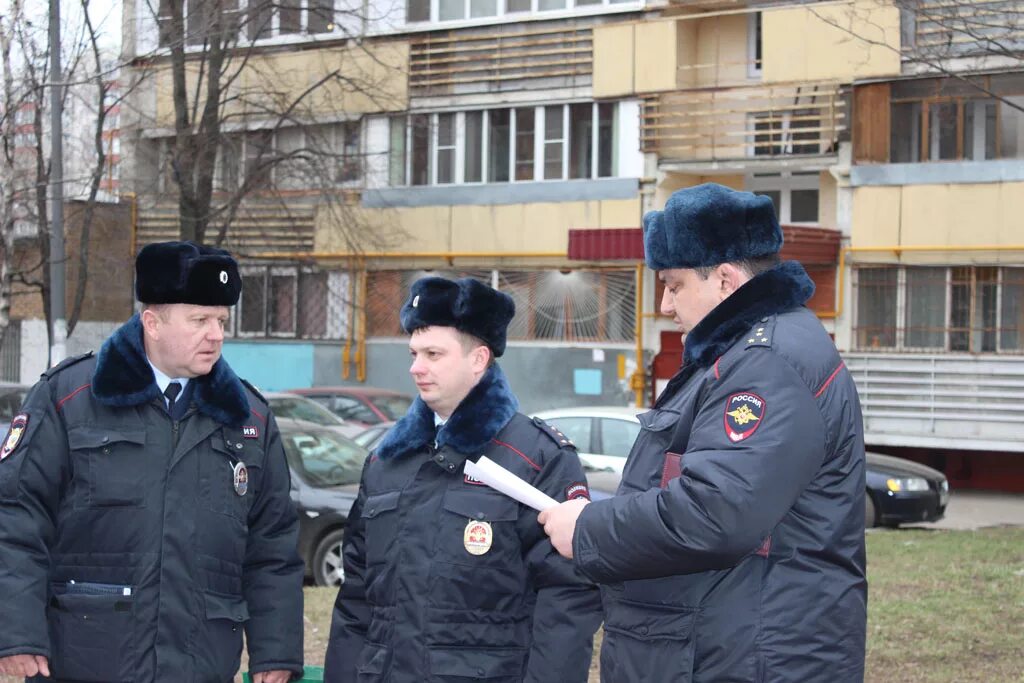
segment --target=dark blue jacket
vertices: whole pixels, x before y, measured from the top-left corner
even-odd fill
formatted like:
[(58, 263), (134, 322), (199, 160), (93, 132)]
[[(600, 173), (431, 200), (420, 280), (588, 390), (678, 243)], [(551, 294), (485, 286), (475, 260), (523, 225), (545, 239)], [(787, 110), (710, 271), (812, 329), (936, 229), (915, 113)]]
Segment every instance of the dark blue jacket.
[[(345, 581), (337, 597), (326, 661), (325, 681), (332, 683), (458, 683), (481, 679), (492, 683), (585, 683), (591, 659), (592, 636), (601, 621), (599, 590), (555, 552), (532, 510), (463, 474), (466, 456), (483, 454), (558, 500), (586, 494), (585, 476), (574, 448), (550, 426), (517, 413), (517, 404), (498, 366), (488, 371), (439, 432), (435, 449), (434, 413), (418, 398), (365, 465), (359, 496), (351, 512), (344, 545)], [(467, 537), (478, 520), (490, 526), (490, 544), (482, 554), (470, 554)]]
[[(44, 654), (56, 679), (94, 682), (136, 681), (227, 683), (238, 670), (244, 627), (253, 671), (283, 669), (302, 671), (302, 564), (296, 552), (297, 520), (289, 495), (289, 474), (275, 421), (259, 395), (245, 387), (221, 358), (207, 376), (190, 381), (192, 404), (181, 422), (172, 423), (143, 351), (141, 325), (137, 316), (114, 333), (97, 356), (78, 357), (47, 373), (30, 393), (22, 410), (28, 422), (14, 451), (0, 462), (0, 655)], [(239, 461), (248, 467), (247, 492), (237, 496), (232, 468)]]
[(672, 379), (652, 410), (640, 416), (643, 428), (628, 458), (618, 496), (585, 507), (574, 535), (574, 558), (580, 570), (602, 585), (606, 623), (601, 655), (601, 679), (609, 683), (810, 681), (849, 682), (863, 680), (866, 614), (864, 530), (864, 453), (861, 413), (854, 383), (818, 319), (803, 306), (814, 287), (798, 263), (785, 263), (750, 280), (703, 319), (686, 338), (683, 369)]

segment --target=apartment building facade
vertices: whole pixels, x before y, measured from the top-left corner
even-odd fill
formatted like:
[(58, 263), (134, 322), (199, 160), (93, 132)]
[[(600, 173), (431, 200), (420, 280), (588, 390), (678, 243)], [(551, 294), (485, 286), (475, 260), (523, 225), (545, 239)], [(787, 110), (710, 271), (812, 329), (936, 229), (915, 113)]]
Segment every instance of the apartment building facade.
[[(796, 4), (694, 0), (663, 2), (592, 0), (410, 0), (341, 7), (327, 0), (308, 0), (286, 8), (236, 7), (267, 19), (238, 38), (255, 66), (238, 78), (257, 90), (288, 95), (318, 83), (302, 131), (271, 123), (260, 107), (235, 107), (217, 173), (224, 189), (237, 186), (260, 145), (292, 150), (315, 134), (336, 152), (331, 200), (288, 178), (272, 197), (250, 194), (224, 242), (244, 255), (246, 283), (226, 355), (267, 388), (355, 381), (406, 387), (407, 358), (396, 315), (408, 283), (426, 273), (474, 275), (512, 293), (519, 308), (505, 365), (528, 407), (647, 400), (667, 366), (679, 351), (658, 313), (659, 283), (641, 262), (640, 219), (679, 188), (710, 180), (771, 196), (786, 231), (786, 256), (803, 261), (819, 288), (812, 303), (861, 383), (870, 443), (898, 448), (934, 448), (960, 437), (958, 448), (1006, 452), (1024, 449), (1010, 433), (1022, 396), (1018, 269), (1021, 262), (1019, 128), (1013, 106), (1020, 63), (972, 54), (957, 37), (955, 53), (936, 61), (933, 7), (861, 0)], [(132, 101), (139, 115), (124, 134), (130, 175), (139, 190), (139, 240), (170, 238), (177, 230), (166, 153), (173, 113), (167, 74), (158, 70)], [(151, 66), (162, 62), (161, 20), (141, 4), (126, 6), (125, 48)], [(953, 93), (951, 82), (967, 87), (961, 76), (981, 78), (996, 98)], [(967, 432), (954, 405), (974, 407)], [(340, 72), (343, 82), (318, 78)]]

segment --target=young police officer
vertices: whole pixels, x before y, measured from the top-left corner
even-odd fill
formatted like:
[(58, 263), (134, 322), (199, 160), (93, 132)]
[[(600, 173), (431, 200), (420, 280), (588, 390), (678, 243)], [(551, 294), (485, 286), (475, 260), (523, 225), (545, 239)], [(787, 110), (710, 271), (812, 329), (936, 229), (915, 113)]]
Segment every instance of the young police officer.
[(797, 262), (777, 263), (783, 237), (769, 198), (709, 184), (675, 192), (664, 209), (644, 216), (644, 241), (647, 264), (666, 285), (661, 308), (686, 335), (683, 365), (649, 412), (640, 416), (643, 428), (629, 456), (617, 497), (582, 507), (578, 501), (563, 504), (540, 515), (557, 548), (588, 576), (603, 584), (606, 618), (601, 657), (601, 679), (610, 683), (765, 681), (813, 681), (854, 682), (863, 680), (866, 616), (864, 525), (865, 472), (861, 414), (854, 382), (818, 319), (804, 305), (815, 287)]
[(296, 553), (297, 521), (289, 496), (289, 475), (276, 424), (261, 396), (238, 379), (220, 356), (225, 322), (241, 291), (237, 265), (227, 252), (182, 241), (147, 245), (136, 258), (136, 293), (144, 308), (106, 341), (99, 354), (72, 358), (46, 373), (31, 391), (0, 452), (0, 673), (82, 682), (165, 682), (228, 683), (238, 670), (244, 627), (255, 683), (283, 683), (302, 670), (302, 564)]
[(587, 680), (593, 634), (601, 621), (599, 592), (554, 551), (532, 511), (464, 474), (464, 461), (484, 455), (558, 500), (587, 496), (584, 474), (574, 448), (558, 432), (517, 412), (517, 401), (494, 358), (503, 353), (514, 304), (510, 297), (471, 279), (454, 281), (433, 277), (416, 281), (401, 312), (402, 326), (411, 334), (412, 374), (420, 396), (367, 461), (357, 501), (351, 512), (344, 547), (346, 580), (337, 597), (324, 679), (330, 683), (437, 683), (482, 680), (495, 683), (582, 683)]

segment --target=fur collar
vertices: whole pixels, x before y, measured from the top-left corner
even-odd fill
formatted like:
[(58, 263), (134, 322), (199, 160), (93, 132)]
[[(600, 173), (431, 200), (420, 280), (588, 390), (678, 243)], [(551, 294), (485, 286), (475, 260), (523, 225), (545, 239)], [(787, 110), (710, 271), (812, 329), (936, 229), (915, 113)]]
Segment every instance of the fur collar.
[(690, 331), (685, 340), (683, 366), (708, 366), (724, 353), (761, 318), (783, 312), (803, 305), (814, 294), (814, 284), (799, 263), (795, 261), (786, 261), (771, 269), (755, 276), (715, 308)]
[[(144, 350), (141, 317), (137, 314), (108, 337), (99, 352), (91, 386), (92, 395), (102, 404), (112, 407), (138, 406), (161, 397)], [(219, 423), (232, 426), (242, 426), (251, 412), (245, 388), (222, 356), (207, 375), (192, 379), (189, 384), (195, 384), (192, 396), (201, 412)]]
[[(463, 455), (471, 456), (481, 454), (490, 442), (508, 423), (518, 410), (518, 402), (499, 367), (495, 364), (483, 376), (437, 433), (437, 444), (438, 450), (446, 446)], [(403, 456), (420, 450), (435, 439), (434, 413), (418, 396), (407, 412), (386, 435), (377, 449), (377, 455), (383, 459)]]

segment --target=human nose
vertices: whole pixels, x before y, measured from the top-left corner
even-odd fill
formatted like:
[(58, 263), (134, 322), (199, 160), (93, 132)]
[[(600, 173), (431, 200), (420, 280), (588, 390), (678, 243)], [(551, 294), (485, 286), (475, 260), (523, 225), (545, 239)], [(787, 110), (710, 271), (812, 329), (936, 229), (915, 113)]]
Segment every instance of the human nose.
[(207, 333), (207, 337), (210, 341), (219, 342), (224, 340), (224, 327), (222, 322), (218, 321), (213, 321), (211, 324)]
[(675, 313), (674, 305), (674, 301), (668, 288), (664, 288), (663, 294), (660, 306), (660, 311), (663, 315), (671, 316)]
[(424, 365), (422, 359), (418, 357), (414, 357), (409, 369), (410, 374), (414, 376), (418, 376), (422, 375), (425, 371)]

